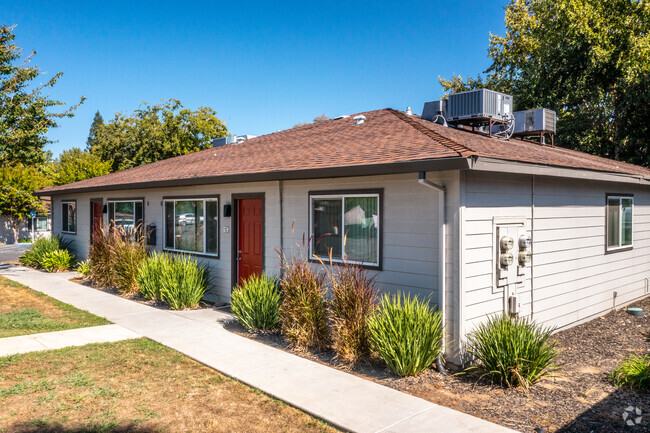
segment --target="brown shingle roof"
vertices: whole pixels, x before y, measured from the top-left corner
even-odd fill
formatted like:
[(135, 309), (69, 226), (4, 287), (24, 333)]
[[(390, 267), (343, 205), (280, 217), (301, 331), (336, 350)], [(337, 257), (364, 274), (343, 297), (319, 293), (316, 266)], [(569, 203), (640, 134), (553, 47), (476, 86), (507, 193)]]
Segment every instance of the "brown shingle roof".
[(519, 140), (500, 140), (462, 130), (446, 127), (391, 109), (384, 109), (362, 113), (368, 119), (358, 126), (351, 117), (327, 120), (250, 139), (242, 143), (213, 148), (70, 184), (43, 189), (41, 194), (88, 189), (117, 189), (121, 187), (148, 186), (158, 183), (171, 183), (183, 180), (199, 181), (203, 178), (215, 178), (237, 175), (276, 174), (299, 171), (351, 167), (367, 167), (389, 164), (464, 158), (475, 156), (562, 167), (628, 174), (650, 177), (649, 169), (557, 147), (553, 148)]

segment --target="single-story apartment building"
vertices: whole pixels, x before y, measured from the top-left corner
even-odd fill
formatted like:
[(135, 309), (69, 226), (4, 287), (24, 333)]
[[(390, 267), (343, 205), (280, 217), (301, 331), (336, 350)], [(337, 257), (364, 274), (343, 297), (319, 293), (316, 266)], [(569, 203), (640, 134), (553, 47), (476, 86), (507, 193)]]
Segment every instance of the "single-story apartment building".
[(80, 258), (87, 255), (93, 227), (107, 226), (109, 220), (127, 227), (140, 223), (151, 229), (150, 249), (191, 253), (210, 265), (213, 284), (206, 299), (228, 303), (232, 288), (246, 275), (263, 272), (278, 274), (279, 254), (327, 257), (331, 249), (333, 260), (360, 263), (376, 275), (377, 285), (383, 290), (428, 296), (441, 307), (448, 336), (447, 357), (451, 362), (460, 362), (467, 333), (490, 314), (512, 312), (558, 328), (570, 327), (648, 295), (650, 272), (650, 169), (529, 141), (492, 138), (460, 128), (447, 127), (398, 110), (384, 109), (364, 113), (359, 117), (343, 116), (189, 154), (71, 184), (48, 188), (37, 193), (52, 195), (53, 232), (70, 240)]

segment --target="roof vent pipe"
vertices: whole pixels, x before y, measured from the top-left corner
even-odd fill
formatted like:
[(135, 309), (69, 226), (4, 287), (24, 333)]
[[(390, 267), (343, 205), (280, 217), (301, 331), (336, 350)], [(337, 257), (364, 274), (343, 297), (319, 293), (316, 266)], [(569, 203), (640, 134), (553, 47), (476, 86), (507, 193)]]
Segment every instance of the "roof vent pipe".
[(354, 119), (356, 123), (354, 124), (358, 125), (364, 123), (365, 119), (366, 121), (366, 116), (362, 115), (358, 115), (354, 117), (353, 116), (353, 121)]
[(411, 115), (413, 114), (412, 111), (411, 107), (409, 106), (407, 106), (406, 111), (406, 115), (412, 116)]

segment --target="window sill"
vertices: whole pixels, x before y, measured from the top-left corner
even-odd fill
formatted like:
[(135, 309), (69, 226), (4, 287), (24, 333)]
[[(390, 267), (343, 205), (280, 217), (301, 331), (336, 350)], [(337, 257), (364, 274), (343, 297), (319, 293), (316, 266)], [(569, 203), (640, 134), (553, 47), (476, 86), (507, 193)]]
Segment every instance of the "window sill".
[(196, 252), (182, 251), (164, 248), (163, 249), (162, 251), (167, 253), (174, 254), (182, 254), (199, 257), (205, 258), (216, 259), (220, 259), (219, 255), (214, 254), (200, 253)]
[(606, 248), (605, 254), (608, 255), (608, 254), (612, 254), (622, 252), (633, 250), (633, 246), (625, 246), (627, 247), (611, 248)]
[(65, 231), (61, 231), (61, 234), (72, 235), (77, 235), (77, 232), (71, 232)]
[(333, 259), (330, 264), (329, 256), (325, 258), (321, 257), (315, 258), (311, 256), (308, 261), (314, 263), (323, 264), (327, 266), (341, 265), (348, 264), (346, 265), (358, 266), (366, 270), (382, 271), (382, 267), (381, 264), (365, 264), (357, 262), (344, 262), (340, 260), (335, 260)]

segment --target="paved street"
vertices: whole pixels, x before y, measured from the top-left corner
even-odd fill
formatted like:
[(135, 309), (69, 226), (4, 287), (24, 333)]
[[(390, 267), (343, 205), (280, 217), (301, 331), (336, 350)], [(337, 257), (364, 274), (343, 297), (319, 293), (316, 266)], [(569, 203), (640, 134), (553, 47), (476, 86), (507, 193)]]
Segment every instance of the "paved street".
[(0, 245), (0, 262), (14, 261), (18, 261), (18, 257), (25, 251), (31, 247), (31, 244), (13, 244), (11, 245)]

